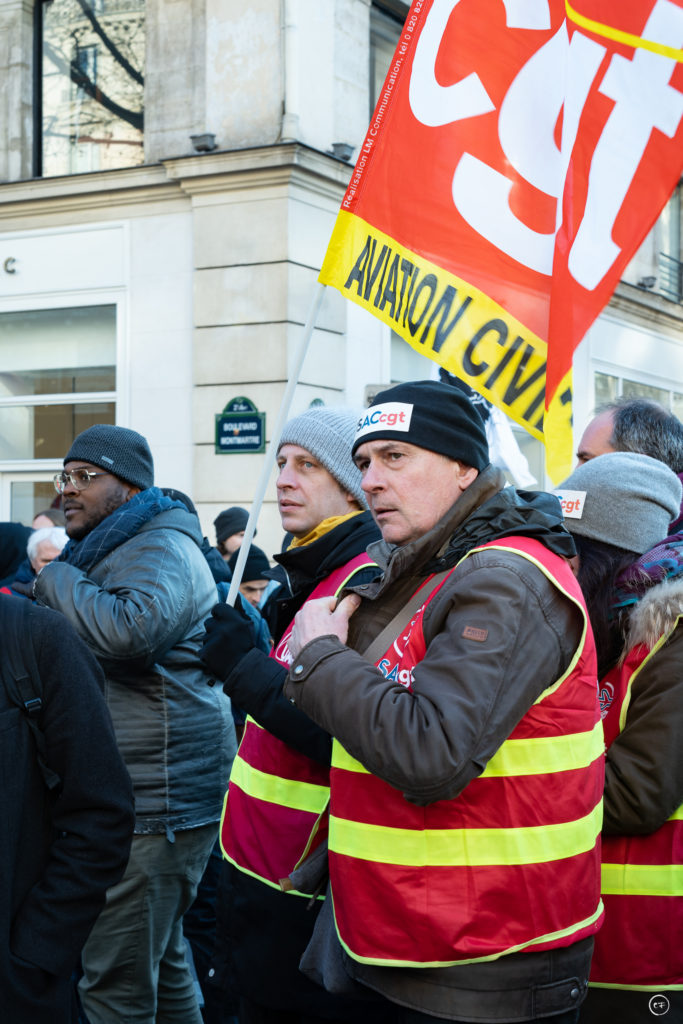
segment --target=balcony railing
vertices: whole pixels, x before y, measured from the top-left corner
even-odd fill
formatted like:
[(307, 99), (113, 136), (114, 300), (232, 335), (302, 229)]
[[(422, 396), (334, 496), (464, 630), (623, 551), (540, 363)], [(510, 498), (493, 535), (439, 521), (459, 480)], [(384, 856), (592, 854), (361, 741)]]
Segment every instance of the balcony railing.
[(665, 298), (678, 303), (683, 302), (683, 263), (668, 254), (660, 252), (659, 257), (659, 271), (658, 290)]

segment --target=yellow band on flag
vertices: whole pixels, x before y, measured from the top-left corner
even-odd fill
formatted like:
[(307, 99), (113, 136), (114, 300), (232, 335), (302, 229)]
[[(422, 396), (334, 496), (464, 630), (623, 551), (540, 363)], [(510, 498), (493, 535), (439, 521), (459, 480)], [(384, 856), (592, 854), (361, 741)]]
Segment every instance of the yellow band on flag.
[[(460, 377), (538, 439), (543, 441), (547, 344), (490, 297), (466, 281), (413, 252), (356, 215), (343, 210), (338, 215), (319, 278), (322, 283), (336, 287), (342, 294), (379, 318), (416, 350)], [(571, 392), (565, 387), (558, 392), (554, 435), (560, 465), (569, 472), (571, 457)]]
[(646, 39), (638, 35), (626, 32), (609, 25), (598, 22), (579, 13), (565, 0), (565, 7), (567, 18), (579, 27), (594, 34), (621, 44), (637, 49), (644, 49), (677, 62), (683, 62), (683, 50), (675, 48)]

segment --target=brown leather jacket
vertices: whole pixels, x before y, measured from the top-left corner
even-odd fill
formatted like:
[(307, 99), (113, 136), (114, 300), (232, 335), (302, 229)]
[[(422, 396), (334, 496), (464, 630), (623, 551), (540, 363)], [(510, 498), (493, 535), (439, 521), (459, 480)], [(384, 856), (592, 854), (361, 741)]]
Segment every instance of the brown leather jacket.
[[(382, 578), (358, 591), (366, 598), (351, 620), (348, 647), (332, 636), (319, 637), (307, 645), (291, 667), (284, 693), (321, 726), (338, 738), (351, 755), (418, 805), (455, 797), (475, 778), (539, 695), (567, 669), (583, 632), (580, 613), (535, 566), (516, 554), (493, 549), (473, 553), (451, 575), (429, 605), (423, 621), (428, 654), (415, 671), (412, 691), (388, 680), (360, 654), (407, 601), (427, 575), (455, 565), (470, 548), (502, 536), (533, 535), (559, 554), (572, 554), (559, 516), (543, 495), (517, 495), (494, 468), (488, 466), (437, 525), (419, 540), (397, 549), (380, 542), (369, 549), (384, 572)], [(539, 953), (512, 954), (493, 962), (445, 968), (386, 968), (358, 963), (343, 955), (345, 973), (395, 1002), (441, 1017), (498, 1021), (528, 1019), (575, 1008), (584, 995), (593, 943), (590, 939), (565, 948)], [(333, 987), (339, 983), (339, 948), (327, 900), (303, 966), (315, 980)], [(486, 631), (486, 642), (472, 641), (462, 634), (467, 625)]]

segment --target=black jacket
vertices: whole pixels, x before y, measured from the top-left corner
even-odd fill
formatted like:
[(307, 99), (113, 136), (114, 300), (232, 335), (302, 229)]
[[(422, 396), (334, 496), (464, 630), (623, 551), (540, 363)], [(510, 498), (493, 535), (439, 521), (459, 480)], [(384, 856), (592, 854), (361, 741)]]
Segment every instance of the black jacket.
[[(285, 699), (282, 691), (287, 672), (274, 660), (255, 648), (240, 660), (226, 680), (224, 688), (234, 704), (256, 719), (260, 725), (301, 752), (323, 764), (330, 765), (331, 737)], [(269, 624), (271, 635), (276, 644), (316, 586), (335, 570), (365, 550), (369, 544), (379, 539), (380, 534), (369, 512), (364, 512), (342, 523), (310, 545), (292, 548), (274, 557), (280, 566), (271, 575), (285, 581), (282, 594), (270, 609)], [(377, 569), (362, 569), (353, 576), (352, 586), (370, 583), (378, 573)]]
[[(333, 1019), (380, 1022), (376, 1007), (330, 995), (300, 974), (298, 962), (309, 940), (321, 903), (281, 892), (236, 869), (226, 861), (214, 969), (218, 984), (255, 1002), (277, 1009)], [(241, 659), (223, 686), (233, 701), (255, 718), (263, 727), (314, 759), (329, 765), (332, 738), (286, 700), (281, 690), (287, 672), (274, 660), (255, 648)], [(343, 564), (365, 551), (367, 545), (380, 537), (370, 513), (365, 511), (340, 525), (310, 545), (291, 549), (275, 557), (287, 576), (290, 591), (277, 602), (270, 623), (276, 643), (318, 583)], [(354, 586), (372, 581), (377, 570), (360, 570), (353, 578)]]
[(104, 902), (106, 889), (120, 880), (128, 857), (134, 822), (132, 787), (116, 745), (111, 721), (102, 694), (104, 679), (97, 662), (62, 615), (4, 595), (0, 599), (0, 630), (7, 630), (7, 601), (21, 608), (20, 641), (23, 648), (33, 646), (41, 682), (42, 708), (38, 725), (45, 740), (47, 765), (62, 779), (57, 791), (49, 794), (37, 760), (35, 742), (25, 714), (7, 690), (5, 661), (0, 679), (0, 761), (3, 825), (0, 831), (0, 862), (3, 868), (0, 895), (0, 1019), (7, 1024), (61, 1024), (69, 1020), (70, 974)]
[(26, 558), (26, 545), (33, 531), (31, 528), (19, 523), (4, 522), (0, 524), (0, 586), (9, 586), (16, 577), (18, 568)]

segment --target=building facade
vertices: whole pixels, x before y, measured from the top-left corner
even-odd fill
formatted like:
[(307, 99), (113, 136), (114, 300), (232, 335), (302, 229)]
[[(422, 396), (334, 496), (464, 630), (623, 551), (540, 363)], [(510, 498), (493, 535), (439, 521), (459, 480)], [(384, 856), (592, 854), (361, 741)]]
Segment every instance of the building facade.
[[(342, 196), (409, 5), (401, 0), (42, 0), (0, 0), (0, 122), (6, 143), (0, 154), (0, 518), (27, 521), (53, 498), (51, 479), (74, 435), (93, 422), (115, 422), (139, 430), (151, 440), (159, 484), (190, 493), (212, 542), (212, 519), (227, 504), (250, 506), (263, 455), (216, 452), (216, 419), (234, 399), (245, 399), (265, 415), (269, 438), (313, 297), (317, 275)], [(608, 308), (592, 328), (576, 356), (575, 409), (578, 432), (599, 400), (626, 391), (651, 394), (680, 413), (683, 409), (680, 204), (676, 195), (632, 263)], [(327, 289), (291, 410), (296, 414), (313, 402), (362, 405), (369, 386), (436, 374), (436, 368), (369, 315)], [(272, 552), (281, 539), (272, 481), (259, 525), (259, 544)], [(541, 447), (521, 432), (516, 433), (538, 479), (543, 484)]]

